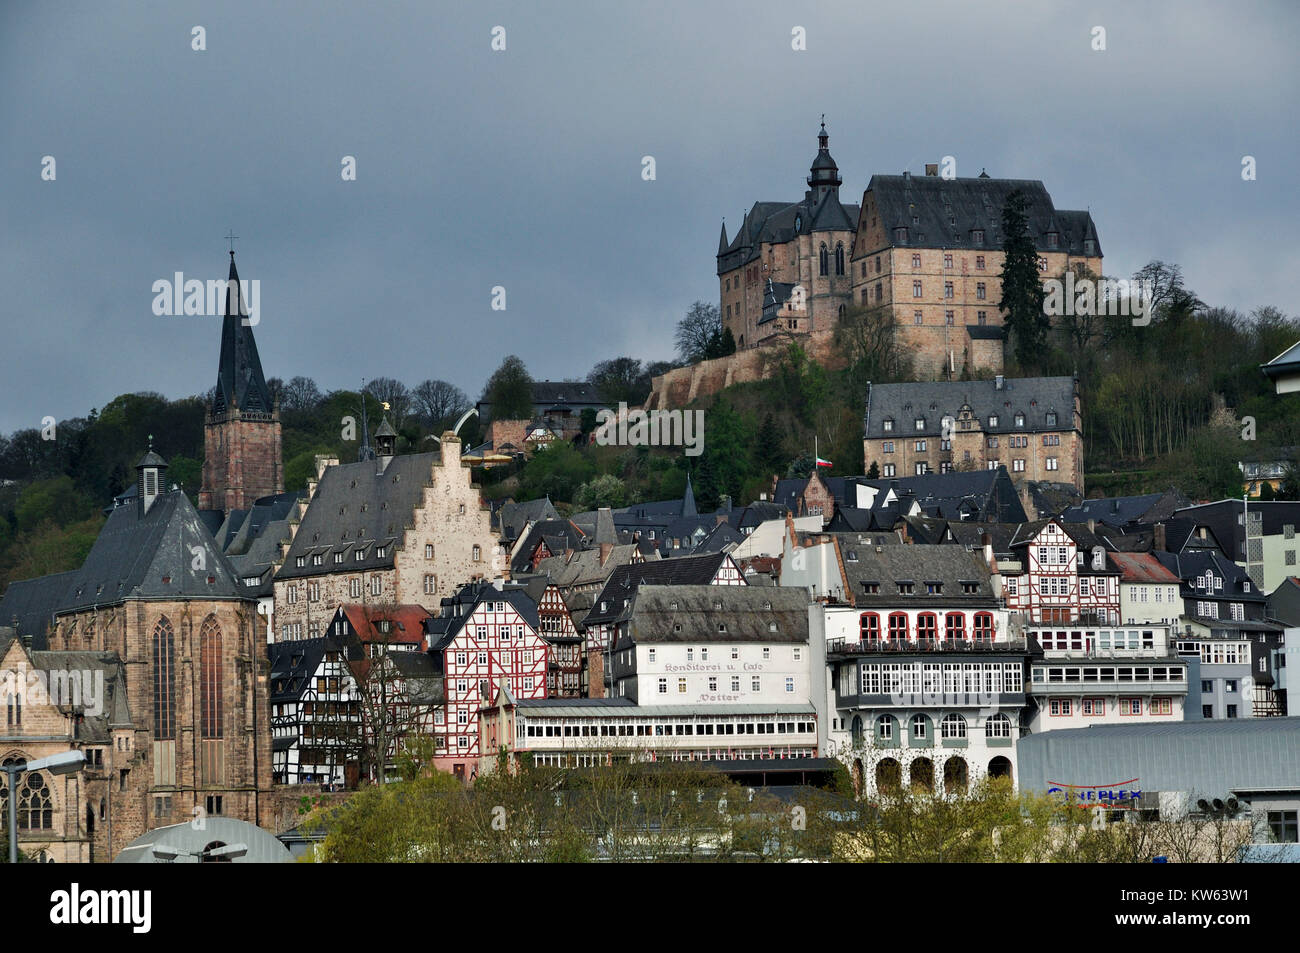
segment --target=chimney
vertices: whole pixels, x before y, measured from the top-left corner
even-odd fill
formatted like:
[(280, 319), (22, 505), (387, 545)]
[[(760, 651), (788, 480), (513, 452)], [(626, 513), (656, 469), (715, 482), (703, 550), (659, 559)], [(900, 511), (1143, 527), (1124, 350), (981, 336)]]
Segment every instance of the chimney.
[(938, 163), (925, 163), (925, 175), (928, 177), (938, 177)]
[(1166, 528), (1164, 523), (1156, 523), (1154, 529), (1153, 549), (1158, 552), (1167, 551)]
[(1004, 390), (1004, 376), (999, 374), (995, 376), (995, 389), (999, 391)]

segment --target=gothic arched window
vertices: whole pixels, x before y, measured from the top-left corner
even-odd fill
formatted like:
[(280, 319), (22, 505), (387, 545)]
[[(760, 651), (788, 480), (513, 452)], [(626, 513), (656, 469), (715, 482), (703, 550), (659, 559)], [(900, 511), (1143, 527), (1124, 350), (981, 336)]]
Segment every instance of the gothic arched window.
[(214, 616), (208, 616), (201, 627), (200, 638), (200, 649), (201, 739), (220, 739), (223, 735), (223, 634)]
[(837, 276), (841, 276), (845, 274), (845, 257), (843, 243), (838, 243), (836, 247), (835, 258), (835, 272)]
[(20, 782), (17, 812), (17, 825), (20, 830), (44, 830), (53, 828), (53, 808), (50, 790), (42, 774), (38, 771), (25, 775)]
[(824, 243), (820, 245), (819, 264), (819, 273), (822, 277), (828, 275), (829, 263), (829, 255), (827, 247)]
[(174, 634), (172, 625), (166, 617), (162, 615), (154, 626), (152, 641), (153, 683), (153, 715), (154, 739), (159, 740), (169, 740), (175, 738)]

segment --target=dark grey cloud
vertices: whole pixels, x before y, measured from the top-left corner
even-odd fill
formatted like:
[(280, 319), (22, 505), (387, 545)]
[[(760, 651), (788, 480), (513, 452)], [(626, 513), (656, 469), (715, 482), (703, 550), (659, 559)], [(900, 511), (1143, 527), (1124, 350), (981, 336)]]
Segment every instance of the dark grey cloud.
[[(0, 378), (0, 431), (85, 412), (123, 392), (152, 388), (173, 397), (205, 391), (215, 380), (218, 327), (215, 319), (153, 316), (151, 283), (179, 271), (199, 279), (225, 276), (225, 231), (234, 228), (241, 275), (263, 283), (257, 338), (268, 376), (312, 375), (324, 388), (354, 386), (359, 377), (448, 378), (474, 395), (505, 353), (519, 353), (537, 377), (583, 376), (595, 361), (622, 353), (669, 357), (673, 324), (692, 300), (717, 298), (712, 258), (722, 217), (733, 228), (752, 201), (799, 198), (823, 111), (849, 199), (856, 202), (870, 177), (955, 155), (960, 173), (1043, 179), (1059, 206), (1092, 208), (1112, 274), (1126, 274), (1153, 257), (1180, 262), (1190, 285), (1206, 300), (1247, 310), (1270, 303), (1292, 312), (1299, 288), (1296, 219), (1296, 14), (1289, 4), (1028, 4), (696, 3), (62, 4), (11, 2), (0, 7), (0, 305), (6, 360)], [(508, 311), (489, 309), (492, 286), (507, 287)], [(358, 181), (341, 181), (342, 156), (357, 157)], [(1255, 155), (1259, 180), (1242, 182), (1239, 162)], [(1092, 26), (1107, 28), (1107, 51), (1090, 50)], [(492, 52), (490, 30), (506, 27), (508, 51)], [(807, 52), (790, 50), (791, 28), (807, 29)], [(641, 156), (656, 157), (657, 181), (641, 180)], [(43, 155), (56, 157), (57, 181), (40, 180)], [(206, 28), (206, 52), (190, 50), (192, 26)]]

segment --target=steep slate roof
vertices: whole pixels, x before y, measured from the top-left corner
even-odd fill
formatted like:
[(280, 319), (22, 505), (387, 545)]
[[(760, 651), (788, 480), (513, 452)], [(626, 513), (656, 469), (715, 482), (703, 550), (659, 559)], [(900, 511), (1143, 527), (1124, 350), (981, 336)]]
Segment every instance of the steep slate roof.
[(489, 601), (502, 601), (510, 603), (529, 625), (536, 631), (540, 629), (538, 605), (525, 589), (518, 587), (505, 587), (498, 589), (490, 582), (480, 581), (462, 587), (451, 597), (442, 600), (442, 614), (425, 620), (424, 627), (430, 643), (429, 653), (440, 653), (454, 640), (479, 604)]
[[(1214, 550), (1187, 550), (1181, 553), (1159, 552), (1153, 554), (1167, 570), (1183, 582), (1182, 596), (1205, 601), (1230, 599), (1239, 602), (1267, 602), (1266, 595), (1252, 581), (1245, 569)], [(1225, 579), (1225, 587), (1212, 593), (1199, 590), (1193, 585), (1194, 579), (1212, 569), (1214, 574)], [(1225, 618), (1215, 620), (1217, 624), (1231, 621)], [(1248, 583), (1251, 587), (1248, 593), (1243, 586)]]
[(1119, 527), (1129, 523), (1158, 521), (1169, 519), (1177, 509), (1188, 506), (1191, 502), (1179, 491), (1172, 487), (1166, 492), (1133, 496), (1086, 499), (1059, 514), (1062, 520), (1073, 522), (1085, 522), (1090, 519), (1110, 526)]
[(745, 536), (727, 522), (723, 521), (719, 523), (698, 543), (691, 555), (729, 551), (744, 541)]
[[(845, 596), (857, 607), (901, 607), (912, 604), (919, 607), (952, 605), (955, 599), (970, 605), (993, 606), (996, 602), (990, 580), (990, 570), (979, 552), (969, 552), (963, 547), (948, 545), (933, 546), (921, 545), (850, 547), (839, 542), (841, 562), (849, 589)], [(934, 595), (926, 594), (925, 583), (942, 583), (942, 593)], [(912, 595), (900, 594), (897, 585), (901, 582), (914, 584)], [(878, 593), (868, 594), (863, 586), (869, 582), (879, 585)], [(975, 583), (974, 593), (964, 593), (962, 583)]]
[[(893, 228), (908, 227), (907, 246), (997, 251), (1002, 248), (1001, 217), (1008, 195), (1019, 190), (1026, 200), (1027, 231), (1039, 252), (1056, 251), (1078, 256), (1101, 257), (1102, 251), (1090, 213), (1084, 210), (1056, 210), (1041, 180), (1002, 179), (987, 177), (947, 178), (940, 176), (917, 176), (907, 175), (872, 175), (866, 191), (873, 196), (879, 220), (892, 244)], [(983, 242), (975, 242), (970, 230), (983, 229)], [(1054, 231), (1059, 235), (1056, 247), (1049, 246), (1048, 233)], [(1085, 251), (1085, 238), (1095, 243), (1090, 253)], [(876, 249), (863, 249), (859, 253), (874, 253)]]
[(31, 636), (33, 649), (43, 650), (48, 646), (47, 631), (72, 579), (78, 574), (74, 570), (30, 579), (11, 582), (0, 600), (0, 625), (7, 626), (14, 625), (18, 636)]
[(665, 586), (708, 585), (730, 558), (727, 553), (718, 552), (695, 556), (687, 556), (622, 566), (615, 569), (594, 601), (593, 607), (584, 620), (584, 626), (613, 622), (638, 589), (644, 585)]
[[(242, 316), (248, 312), (239, 298), (238, 284), (227, 286), (221, 345), (218, 378), (211, 412), (215, 415), (225, 413), (236, 408), (243, 412), (272, 413), (273, 401), (263, 373), (251, 327)], [(232, 252), (228, 278), (232, 282), (238, 282), (238, 276)]]
[(289, 492), (258, 499), (251, 510), (235, 510), (230, 513), (216, 538), (241, 578), (261, 577), (262, 581), (257, 587), (244, 586), (245, 594), (259, 596), (271, 595), (273, 591), (273, 578), (269, 571), (280, 558), (280, 543), (290, 540), (289, 516), (297, 504), (297, 493)]
[[(993, 435), (1068, 430), (1073, 428), (1075, 383), (1072, 377), (1041, 377), (1034, 378), (1004, 379), (1002, 389), (997, 388), (997, 380), (873, 384), (868, 387), (864, 425), (865, 439), (902, 439), (942, 436), (942, 420), (945, 414), (958, 419), (961, 408), (968, 404), (985, 434)], [(1025, 414), (1025, 426), (1017, 427), (1013, 421), (1016, 413)], [(1048, 426), (1045, 417), (1050, 411), (1057, 414), (1057, 424)], [(888, 418), (894, 421), (893, 431), (884, 431), (882, 422)], [(989, 427), (990, 414), (999, 417), (997, 426)], [(925, 418), (922, 430), (915, 429), (916, 418)]]
[[(374, 460), (330, 466), (325, 470), (276, 578), (304, 577), (336, 571), (332, 555), (342, 551), (347, 569), (359, 571), (393, 567), (396, 547), (405, 539), (406, 526), (413, 523), (416, 505), (422, 500), (424, 488), (440, 455), (437, 451), (391, 457), (382, 473)], [(323, 565), (313, 566), (309, 557), (301, 568), (295, 564), (298, 556), (324, 555)], [(365, 548), (365, 558), (355, 562), (352, 551), (359, 545)], [(383, 559), (374, 555), (381, 545), (387, 549)]]
[[(201, 521), (197, 512), (182, 490), (161, 493), (142, 517), (137, 503), (118, 507), (111, 513), (80, 570), (70, 579), (57, 611), (61, 612), (117, 603), (127, 598), (168, 599), (248, 599), (233, 567)], [(197, 560), (204, 569), (192, 569)]]
[[(1075, 543), (1080, 553), (1085, 555), (1091, 553), (1094, 547), (1100, 547), (1107, 551), (1108, 567), (1115, 548), (1111, 538), (1099, 530), (1090, 530), (1086, 523), (1069, 523), (1056, 519), (1025, 522), (1019, 525), (1009, 545), (1012, 549), (1027, 547), (1048, 524), (1055, 521)], [(1086, 558), (1080, 558), (1080, 572), (1088, 572)], [(1108, 573), (1115, 570), (1107, 569)]]
[[(802, 200), (795, 202), (755, 202), (745, 217), (733, 240), (727, 244), (724, 224), (717, 257), (717, 273), (723, 274), (759, 257), (762, 243), (780, 244), (794, 240), (798, 235), (830, 230), (854, 231), (859, 213), (858, 205), (844, 205), (839, 198), (840, 179), (837, 166), (828, 150), (828, 138), (823, 125), (819, 135), (819, 148), (810, 167), (809, 187)], [(830, 186), (823, 193), (822, 186)]]
[(1023, 486), (1028, 492), (1033, 513), (1026, 513), (1026, 519), (1032, 518), (1039, 519), (1060, 515), (1064, 510), (1081, 502), (1082, 494), (1074, 485), (1047, 481), (1024, 481)]
[(553, 555), (559, 555), (568, 550), (580, 550), (588, 539), (572, 521), (556, 518), (539, 520), (532, 525), (517, 551), (518, 555), (512, 566), (512, 572), (531, 571), (530, 557), (540, 542), (544, 542)]
[(523, 533), (530, 522), (553, 521), (559, 520), (559, 516), (548, 496), (541, 499), (517, 503), (504, 503), (496, 513), (498, 528), (503, 538), (513, 542)]
[(312, 680), (327, 651), (342, 651), (341, 643), (331, 637), (319, 637), (310, 639), (275, 642), (266, 646), (271, 669), (268, 682), (271, 704), (297, 702), (312, 685)]
[(613, 546), (609, 556), (603, 566), (600, 560), (600, 551), (596, 549), (577, 551), (569, 557), (557, 555), (540, 560), (536, 571), (549, 577), (552, 582), (562, 589), (604, 581), (615, 568), (643, 558), (647, 564), (658, 560), (657, 554), (641, 555), (636, 544), (618, 544)]
[[(81, 691), (80, 706), (84, 715), (77, 731), (79, 740), (89, 742), (112, 743), (112, 729), (131, 727), (133, 723), (127, 702), (127, 687), (125, 667), (117, 653), (75, 650), (71, 651), (33, 651), (29, 652), (33, 666), (47, 673), (63, 672), (80, 679)], [(88, 674), (93, 682), (102, 677), (102, 697), (97, 699), (86, 693), (86, 680)], [(9, 648), (5, 640), (0, 637), (0, 658)], [(99, 710), (92, 714), (89, 709), (96, 704)], [(98, 691), (98, 684), (91, 691)]]
[(637, 590), (628, 614), (630, 622), (626, 637), (619, 640), (616, 649), (633, 644), (673, 642), (771, 642), (806, 643), (809, 637), (808, 594), (801, 588), (692, 585), (659, 586), (646, 584)]

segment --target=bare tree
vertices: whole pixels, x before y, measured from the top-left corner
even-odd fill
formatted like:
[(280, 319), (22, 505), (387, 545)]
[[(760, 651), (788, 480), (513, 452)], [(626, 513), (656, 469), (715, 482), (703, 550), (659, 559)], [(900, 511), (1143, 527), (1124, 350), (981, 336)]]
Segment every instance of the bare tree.
[(459, 387), (442, 380), (430, 379), (422, 382), (411, 391), (411, 397), (415, 408), (424, 419), (425, 424), (434, 429), (454, 423), (454, 419), (470, 407), (471, 403), (468, 397)]
[(394, 427), (399, 428), (403, 423), (412, 403), (410, 392), (403, 383), (395, 379), (386, 377), (378, 377), (365, 384), (365, 391), (380, 401), (389, 405), (385, 413)]
[(295, 376), (283, 385), (281, 396), (281, 409), (286, 410), (299, 411), (315, 409), (323, 399), (323, 395), (313, 379), (302, 376)]

